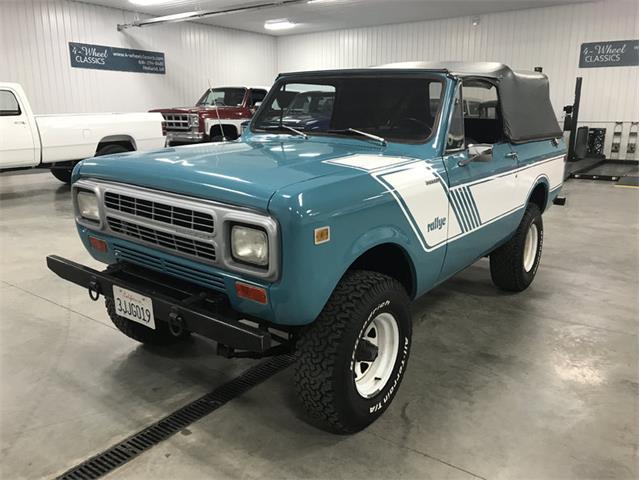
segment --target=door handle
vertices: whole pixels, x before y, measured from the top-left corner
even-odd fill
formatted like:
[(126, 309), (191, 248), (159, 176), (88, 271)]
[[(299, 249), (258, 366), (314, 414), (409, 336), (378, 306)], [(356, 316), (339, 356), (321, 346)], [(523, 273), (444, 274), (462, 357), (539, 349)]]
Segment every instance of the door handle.
[(14, 124), (19, 125), (26, 125), (26, 122), (24, 121), (14, 121)]
[(518, 160), (518, 154), (515, 152), (510, 152), (506, 154), (505, 157), (514, 160)]

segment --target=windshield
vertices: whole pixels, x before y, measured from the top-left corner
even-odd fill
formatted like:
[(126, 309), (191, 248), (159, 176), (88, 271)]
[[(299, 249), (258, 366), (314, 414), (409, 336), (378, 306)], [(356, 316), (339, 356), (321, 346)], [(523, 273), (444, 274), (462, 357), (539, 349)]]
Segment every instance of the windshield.
[(441, 103), (442, 85), (441, 80), (426, 78), (394, 77), (335, 77), (323, 79), (312, 78), (284, 81), (276, 86), (276, 90), (270, 93), (251, 127), (259, 131), (286, 131), (287, 126), (309, 134), (338, 134), (353, 135), (356, 129), (389, 140), (412, 142), (423, 141), (430, 136)]
[(196, 106), (241, 106), (246, 92), (246, 88), (216, 88), (211, 90), (207, 90), (197, 103)]

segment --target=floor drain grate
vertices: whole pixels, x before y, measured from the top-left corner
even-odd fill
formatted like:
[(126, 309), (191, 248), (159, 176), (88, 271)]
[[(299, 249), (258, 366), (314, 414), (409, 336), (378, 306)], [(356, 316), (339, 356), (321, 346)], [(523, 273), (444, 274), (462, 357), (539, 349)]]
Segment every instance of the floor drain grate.
[(238, 377), (206, 394), (189, 404), (177, 410), (155, 423), (102, 452), (77, 465), (59, 476), (57, 480), (78, 480), (97, 479), (109, 473), (198, 420), (209, 414), (229, 401), (243, 394), (293, 363), (293, 355), (282, 355), (267, 360), (245, 371)]

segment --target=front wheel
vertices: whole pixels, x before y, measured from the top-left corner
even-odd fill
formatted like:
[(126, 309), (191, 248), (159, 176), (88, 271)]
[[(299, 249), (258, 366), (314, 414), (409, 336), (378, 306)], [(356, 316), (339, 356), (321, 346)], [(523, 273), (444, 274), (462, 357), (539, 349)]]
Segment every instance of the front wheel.
[(513, 237), (506, 243), (490, 254), (490, 266), (492, 281), (499, 287), (505, 290), (519, 292), (525, 290), (532, 282), (535, 276), (540, 262), (543, 242), (543, 226), (542, 217), (539, 207), (533, 203), (529, 203), (520, 224)]
[(336, 433), (354, 433), (366, 427), (378, 418), (388, 407), (398, 390), (407, 366), (412, 334), (408, 295), (398, 281), (380, 273), (368, 271), (349, 271), (342, 279), (318, 318), (298, 341), (295, 380), (298, 396), (307, 412), (319, 422), (323, 428)]

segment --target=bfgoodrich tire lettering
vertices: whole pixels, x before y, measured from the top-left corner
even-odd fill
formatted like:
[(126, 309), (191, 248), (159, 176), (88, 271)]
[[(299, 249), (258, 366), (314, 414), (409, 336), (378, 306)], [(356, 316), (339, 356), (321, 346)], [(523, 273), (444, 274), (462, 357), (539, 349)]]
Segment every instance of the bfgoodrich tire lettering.
[[(298, 396), (307, 412), (318, 421), (323, 428), (336, 433), (351, 433), (361, 430), (377, 419), (388, 407), (396, 394), (407, 367), (411, 341), (411, 323), (409, 311), (409, 299), (402, 285), (394, 279), (376, 272), (364, 271), (351, 271), (346, 274), (337, 287), (319, 317), (298, 341), (295, 380)], [(397, 352), (390, 376), (378, 392), (367, 398), (360, 394), (356, 386), (354, 370), (356, 366), (356, 349), (363, 334), (374, 319), (381, 314), (388, 314), (395, 320), (398, 330)]]
[[(529, 203), (520, 224), (513, 237), (506, 243), (491, 253), (490, 258), (491, 275), (494, 284), (505, 290), (518, 292), (524, 290), (532, 283), (540, 263), (543, 241), (543, 226), (542, 217), (539, 207), (533, 203)], [(532, 241), (532, 235), (536, 236), (533, 240), (535, 244), (532, 262), (527, 260), (527, 253)], [(529, 266), (528, 270), (525, 265)]]

